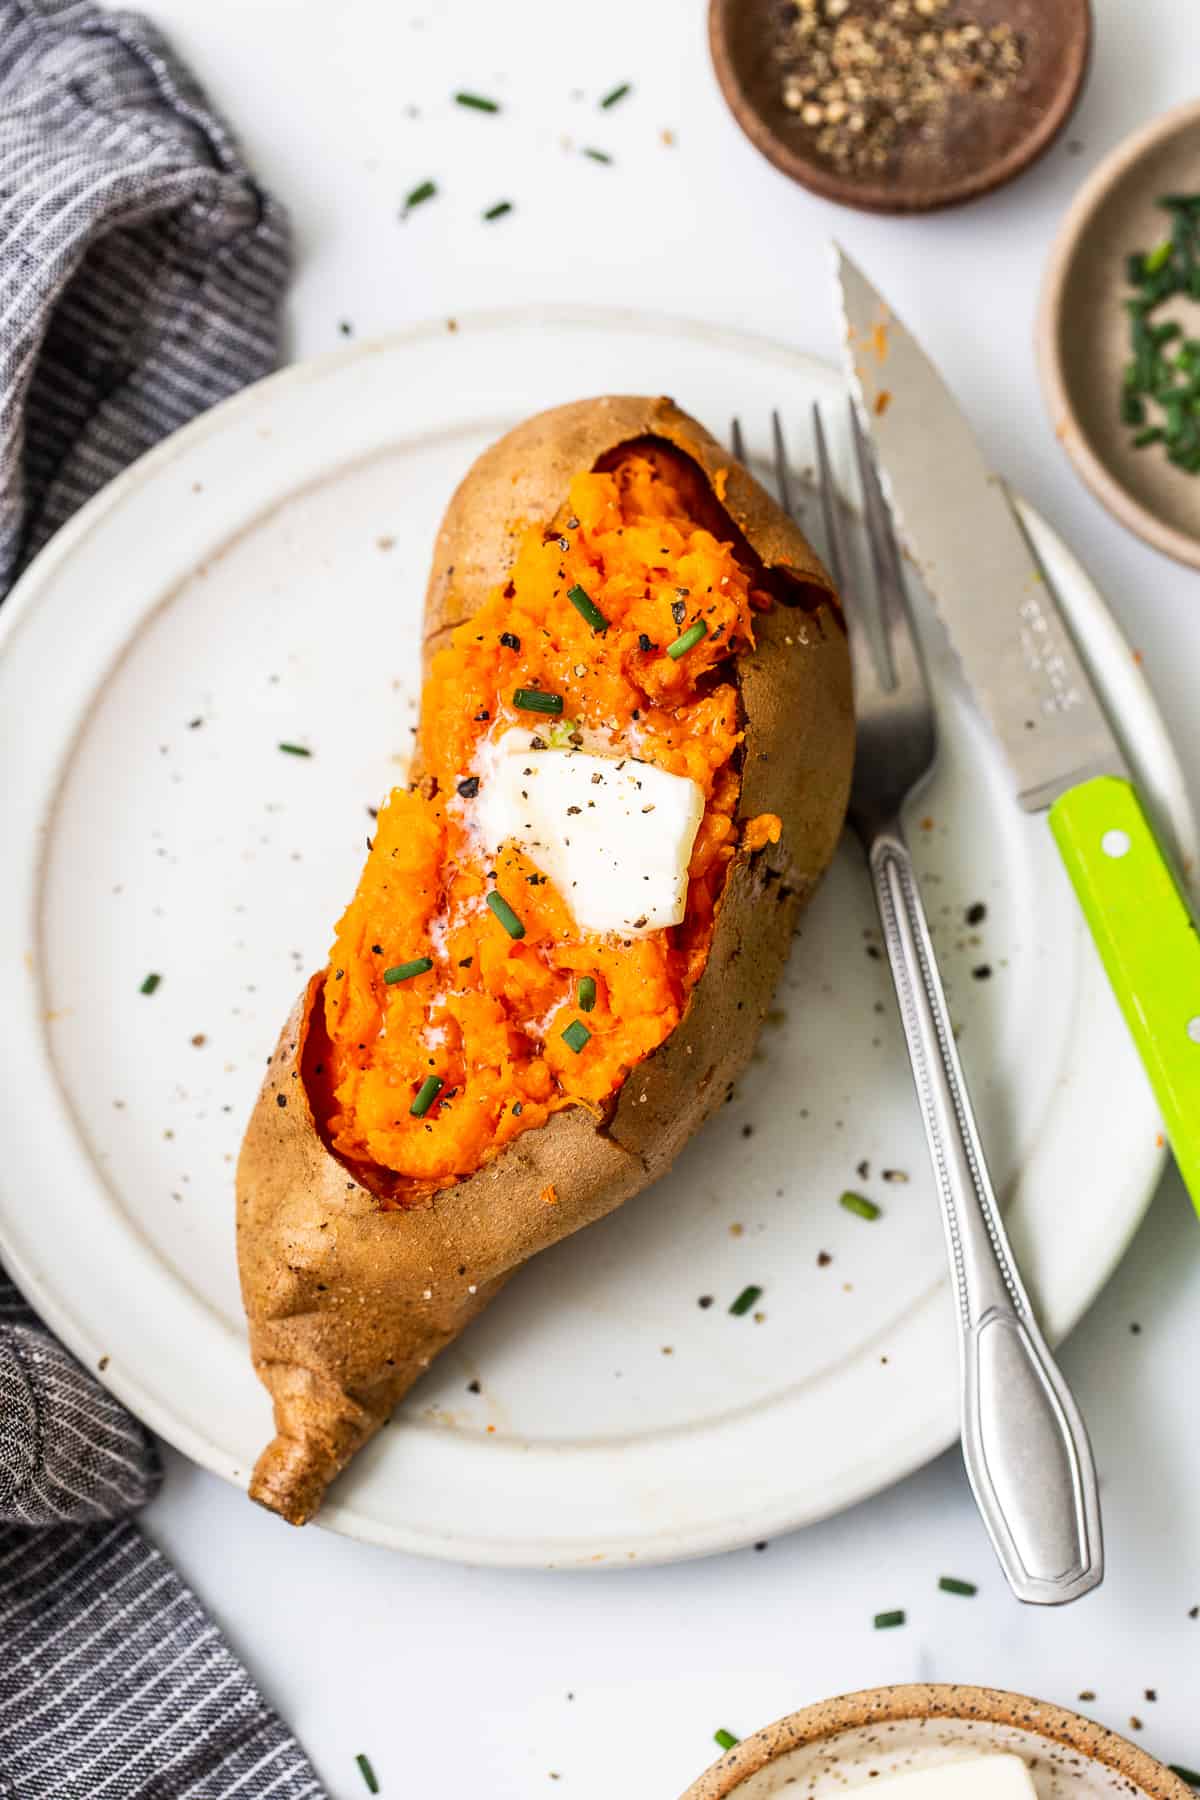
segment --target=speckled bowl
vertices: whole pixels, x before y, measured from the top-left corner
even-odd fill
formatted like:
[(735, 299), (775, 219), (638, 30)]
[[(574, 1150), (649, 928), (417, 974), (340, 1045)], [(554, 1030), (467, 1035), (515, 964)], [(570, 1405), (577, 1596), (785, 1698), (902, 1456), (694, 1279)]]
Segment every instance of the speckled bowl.
[[(1074, 200), (1060, 228), (1046, 272), (1037, 329), (1037, 350), (1044, 394), (1055, 431), (1078, 473), (1113, 515), (1155, 547), (1189, 565), (1200, 569), (1200, 478), (1171, 466), (1158, 446), (1140, 452), (1132, 447), (1133, 431), (1121, 422), (1119, 408), (1123, 368), (1130, 354), (1128, 320), (1123, 309), (1125, 257), (1130, 251), (1151, 246), (1165, 235), (1168, 221), (1155, 201), (1159, 194), (1200, 190), (1200, 101), (1192, 101), (1154, 120), (1121, 143), (1095, 170)], [(1195, 334), (1196, 302), (1173, 303), (1189, 334)]]
[(1191, 1790), (1149, 1754), (1107, 1729), (1065, 1709), (1010, 1693), (972, 1686), (912, 1684), (856, 1693), (814, 1705), (772, 1724), (731, 1749), (689, 1788), (681, 1800), (764, 1800), (793, 1793), (808, 1800), (827, 1800), (870, 1785), (872, 1778), (944, 1763), (978, 1752), (1009, 1752), (1023, 1756), (1042, 1800), (1191, 1800)]

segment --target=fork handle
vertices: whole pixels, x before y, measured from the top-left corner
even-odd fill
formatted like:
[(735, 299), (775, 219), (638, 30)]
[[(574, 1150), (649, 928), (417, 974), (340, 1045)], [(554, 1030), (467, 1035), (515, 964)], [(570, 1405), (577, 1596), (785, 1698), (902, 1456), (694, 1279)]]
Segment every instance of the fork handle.
[(1096, 1469), (1083, 1420), (1038, 1328), (1001, 1220), (960, 1063), (924, 909), (902, 828), (897, 821), (871, 836), (868, 857), (942, 1211), (955, 1292), (960, 1350), (963, 1455), (971, 1487), (1007, 1580), (1019, 1600), (1053, 1605), (1076, 1598), (1100, 1583), (1104, 1572)]

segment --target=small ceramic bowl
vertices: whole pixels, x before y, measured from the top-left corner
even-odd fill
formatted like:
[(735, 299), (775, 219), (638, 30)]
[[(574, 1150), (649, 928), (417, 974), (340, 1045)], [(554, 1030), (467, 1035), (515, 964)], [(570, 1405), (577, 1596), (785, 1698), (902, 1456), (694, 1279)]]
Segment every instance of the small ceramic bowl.
[(806, 1800), (844, 1800), (854, 1790), (875, 1786), (873, 1779), (949, 1762), (975, 1753), (1018, 1753), (1028, 1765), (1041, 1800), (1194, 1800), (1190, 1788), (1146, 1752), (1099, 1725), (1060, 1707), (992, 1689), (938, 1684), (900, 1686), (853, 1694), (812, 1706), (764, 1729), (731, 1749), (688, 1790), (681, 1800), (767, 1800), (795, 1794)]
[[(1131, 251), (1150, 248), (1167, 234), (1169, 219), (1155, 201), (1166, 192), (1200, 192), (1200, 102), (1191, 102), (1157, 119), (1121, 144), (1088, 179), (1070, 208), (1055, 243), (1045, 280), (1037, 330), (1038, 358), (1046, 401), (1056, 433), (1084, 481), (1119, 520), (1161, 551), (1200, 568), (1200, 477), (1172, 467), (1158, 445), (1138, 451), (1132, 447), (1133, 430), (1121, 421), (1119, 408), (1123, 367), (1129, 359), (1129, 321), (1121, 302), (1126, 294), (1125, 259)], [(1200, 337), (1200, 303), (1177, 303), (1193, 319), (1188, 334)]]
[(710, 0), (709, 37), (714, 67), (726, 101), (749, 140), (783, 173), (831, 201), (885, 214), (922, 212), (958, 204), (989, 192), (1017, 176), (1047, 149), (1066, 123), (1082, 90), (1090, 59), (1092, 28), (1089, 0), (960, 0), (944, 18), (929, 21), (939, 28), (967, 23), (987, 29), (1004, 25), (1019, 35), (1024, 45), (1024, 66), (1007, 96), (993, 101), (952, 100), (934, 145), (911, 143), (885, 171), (857, 174), (836, 168), (815, 151), (814, 130), (784, 104), (777, 46), (783, 0)]

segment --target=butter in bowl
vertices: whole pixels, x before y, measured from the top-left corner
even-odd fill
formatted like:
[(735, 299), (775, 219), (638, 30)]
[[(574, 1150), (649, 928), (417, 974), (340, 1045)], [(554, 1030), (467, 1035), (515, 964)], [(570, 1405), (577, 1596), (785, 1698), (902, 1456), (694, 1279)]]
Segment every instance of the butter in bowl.
[(847, 1800), (860, 1789), (881, 1800), (1118, 1800), (1192, 1800), (1191, 1790), (1173, 1771), (1117, 1734), (1064, 1708), (1000, 1690), (968, 1686), (911, 1684), (861, 1692), (819, 1703), (778, 1721), (733, 1746), (690, 1787), (680, 1800), (768, 1800), (795, 1793), (814, 1800)]

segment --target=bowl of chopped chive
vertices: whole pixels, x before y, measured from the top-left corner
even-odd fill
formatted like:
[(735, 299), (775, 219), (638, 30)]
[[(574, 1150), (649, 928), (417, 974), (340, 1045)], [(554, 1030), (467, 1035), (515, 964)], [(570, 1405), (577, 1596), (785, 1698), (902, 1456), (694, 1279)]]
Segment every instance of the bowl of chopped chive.
[(968, 1791), (982, 1800), (1117, 1800), (1192, 1800), (1187, 1771), (1171, 1769), (1109, 1729), (1059, 1706), (998, 1690), (949, 1684), (911, 1684), (856, 1693), (813, 1705), (740, 1740), (725, 1724), (713, 1736), (723, 1753), (681, 1800), (760, 1800), (797, 1791), (814, 1800), (846, 1800), (857, 1788), (893, 1800), (955, 1800)]
[(1014, 178), (1044, 152), (1065, 125), (1078, 99), (1088, 70), (1093, 29), (1089, 0), (710, 0), (709, 33), (714, 69), (733, 116), (754, 145), (783, 173), (831, 201), (888, 214), (923, 212), (975, 199)]
[(1084, 482), (1119, 520), (1161, 551), (1200, 568), (1200, 103), (1191, 102), (1151, 122), (1112, 152), (1080, 190), (1060, 230), (1045, 278), (1036, 337), (1043, 388), (1056, 433)]

